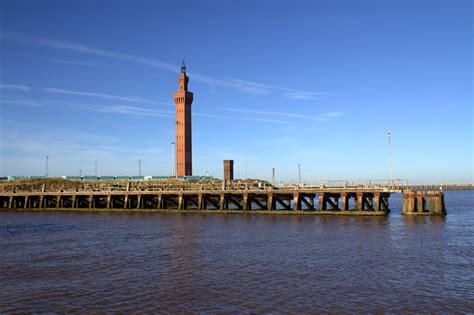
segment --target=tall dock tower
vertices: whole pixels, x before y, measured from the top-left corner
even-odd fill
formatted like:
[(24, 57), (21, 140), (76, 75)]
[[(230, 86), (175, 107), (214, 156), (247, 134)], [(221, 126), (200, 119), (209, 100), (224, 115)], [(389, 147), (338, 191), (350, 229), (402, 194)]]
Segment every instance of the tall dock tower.
[(193, 101), (193, 93), (188, 91), (188, 84), (189, 78), (186, 74), (186, 67), (184, 59), (181, 66), (181, 72), (178, 78), (179, 86), (179, 90), (174, 92), (174, 99), (176, 110), (176, 156), (176, 176), (192, 176), (192, 135), (191, 112), (191, 105)]

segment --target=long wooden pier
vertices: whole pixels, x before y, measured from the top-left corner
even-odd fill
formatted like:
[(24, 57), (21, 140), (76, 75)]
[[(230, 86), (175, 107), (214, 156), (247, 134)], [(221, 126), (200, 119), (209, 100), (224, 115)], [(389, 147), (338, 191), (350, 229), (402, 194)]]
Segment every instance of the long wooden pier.
[[(390, 192), (374, 190), (356, 190), (334, 189), (330, 191), (318, 189), (280, 190), (240, 190), (178, 191), (77, 191), (43, 192), (13, 192), (0, 194), (0, 209), (47, 210), (75, 210), (103, 211), (112, 210), (119, 211), (130, 210), (137, 211), (141, 210), (162, 212), (171, 211), (183, 211), (194, 212), (198, 211), (211, 212), (221, 211), (294, 214), (298, 213), (315, 214), (384, 215), (390, 213), (389, 200)], [(405, 194), (403, 210), (403, 214), (444, 214), (444, 200), (435, 202), (433, 200), (442, 198), (442, 193), (437, 192), (432, 194), (412, 193)], [(429, 200), (429, 208), (425, 203)]]
[(40, 210), (103, 211), (166, 212), (221, 212), (299, 214), (375, 215), (385, 215), (390, 212), (389, 198), (392, 193), (404, 193), (402, 214), (413, 215), (445, 215), (444, 194), (439, 191), (434, 192), (401, 190), (397, 187), (370, 186), (362, 187), (275, 187), (268, 183), (257, 180), (237, 181), (220, 181), (216, 180), (206, 181), (105, 181), (89, 182), (52, 179), (48, 181), (40, 180), (22, 181), (0, 185), (0, 210)]

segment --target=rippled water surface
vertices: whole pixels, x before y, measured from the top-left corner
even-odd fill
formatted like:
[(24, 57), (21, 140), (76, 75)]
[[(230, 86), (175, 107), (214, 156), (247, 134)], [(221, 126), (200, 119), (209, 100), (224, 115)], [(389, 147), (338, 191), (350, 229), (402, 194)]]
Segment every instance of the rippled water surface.
[(474, 312), (474, 191), (446, 192), (447, 217), (401, 217), (400, 212), (401, 198), (395, 194), (390, 198), (392, 213), (387, 217), (284, 216), (256, 215), (96, 214), (41, 212), (0, 212), (0, 312), (87, 312), (110, 311), (180, 312), (287, 313), (327, 311), (340, 312), (364, 312), (371, 311), (414, 312), (426, 311), (445, 312)]

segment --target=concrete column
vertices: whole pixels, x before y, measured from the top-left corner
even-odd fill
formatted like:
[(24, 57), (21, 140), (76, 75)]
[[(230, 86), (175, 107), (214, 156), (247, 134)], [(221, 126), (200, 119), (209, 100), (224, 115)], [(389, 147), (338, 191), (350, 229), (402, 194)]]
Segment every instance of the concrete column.
[(106, 207), (107, 209), (111, 208), (111, 195), (109, 194), (108, 193), (107, 198)]
[(225, 200), (225, 194), (223, 193), (220, 194), (219, 206), (220, 210), (224, 210)]
[(421, 192), (418, 192), (415, 197), (416, 197), (416, 209), (418, 213), (422, 213), (424, 212), (426, 207), (425, 206), (425, 194)]
[(244, 193), (243, 196), (242, 202), (243, 210), (251, 210), (251, 204), (249, 202), (249, 198), (248, 193)]
[(374, 207), (373, 207), (375, 211), (379, 211), (380, 209), (380, 194), (381, 193), (377, 192), (375, 193), (374, 194)]
[(76, 204), (77, 200), (77, 196), (75, 195), (73, 195), (72, 198), (72, 203), (71, 208), (78, 208), (78, 206)]
[(61, 208), (62, 197), (61, 195), (57, 195), (56, 200), (56, 208)]
[(318, 210), (327, 210), (326, 199), (325, 193), (320, 193), (318, 197), (319, 201)]
[(44, 203), (43, 205), (44, 200), (44, 196), (42, 195), (41, 194), (39, 204), (39, 208), (44, 208)]
[(340, 209), (344, 211), (350, 210), (348, 209), (349, 205), (348, 201), (348, 197), (347, 193), (343, 192), (343, 194), (342, 192), (340, 196), (341, 198), (341, 205)]
[(409, 191), (407, 191), (403, 193), (403, 201), (402, 214), (411, 214), (415, 212), (416, 203), (415, 202), (415, 192)]
[(157, 196), (157, 209), (162, 209), (162, 196), (163, 195), (159, 194)]
[(182, 210), (183, 208), (183, 194), (179, 194), (181, 195), (178, 195), (178, 210)]
[(356, 206), (356, 210), (361, 211), (363, 211), (365, 209), (364, 200), (364, 194), (362, 193), (357, 193), (356, 196), (357, 201)]
[(137, 204), (136, 208), (139, 209), (143, 208), (141, 207), (142, 201), (142, 196), (143, 195), (139, 194), (137, 196)]
[(273, 194), (269, 193), (267, 196), (267, 210), (275, 210), (274, 207), (275, 209), (274, 205)]
[(296, 191), (293, 195), (293, 209), (294, 211), (301, 210), (301, 205), (300, 194), (297, 192)]
[(200, 194), (198, 194), (198, 202), (197, 206), (198, 210), (202, 210), (203, 208), (203, 196), (200, 192)]
[(124, 196), (124, 209), (127, 209), (128, 208), (129, 196), (130, 195), (126, 194)]
[(429, 211), (430, 215), (446, 215), (446, 212), (444, 198), (444, 193), (442, 192), (428, 192), (427, 196), (428, 196)]
[(314, 203), (315, 196), (313, 195), (312, 194), (309, 198), (310, 201), (309, 202), (311, 210), (315, 210), (315, 201)]

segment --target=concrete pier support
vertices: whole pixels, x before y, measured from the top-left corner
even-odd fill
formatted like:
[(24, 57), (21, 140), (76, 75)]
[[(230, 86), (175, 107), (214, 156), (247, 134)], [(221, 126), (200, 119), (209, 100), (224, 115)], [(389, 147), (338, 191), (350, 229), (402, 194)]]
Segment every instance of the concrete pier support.
[(222, 210), (224, 209), (225, 203), (225, 194), (220, 194), (219, 203), (219, 209)]
[(202, 194), (198, 194), (197, 201), (198, 199), (197, 204), (197, 208), (198, 210), (202, 210), (203, 208), (203, 196)]
[(326, 194), (323, 193), (319, 194), (318, 199), (318, 210), (326, 210), (326, 204), (325, 195)]
[(349, 210), (349, 203), (348, 196), (349, 197), (347, 193), (341, 193), (341, 210), (345, 211)]
[(251, 210), (251, 203), (249, 201), (249, 197), (248, 193), (244, 193), (242, 199), (242, 204), (243, 210)]
[(364, 197), (363, 193), (357, 193), (356, 196), (354, 203), (355, 209), (359, 211), (363, 211), (365, 208), (364, 201)]
[(268, 194), (267, 199), (267, 210), (274, 210), (275, 208), (275, 202), (273, 196), (273, 194)]
[(446, 215), (446, 211), (444, 199), (444, 193), (442, 192), (428, 192), (427, 194), (429, 211), (431, 215)]
[[(446, 211), (444, 201), (444, 194), (441, 192), (420, 192), (406, 191), (403, 195), (403, 203), (402, 214), (407, 215), (446, 215)], [(426, 208), (426, 199), (428, 199), (428, 208)]]
[(294, 193), (293, 196), (293, 209), (294, 211), (301, 210), (301, 205), (300, 194), (298, 193)]
[(124, 200), (124, 204), (123, 208), (126, 209), (128, 208), (129, 198), (129, 196), (127, 195), (125, 195)]
[(162, 196), (163, 195), (159, 194), (157, 196), (157, 209), (162, 209)]

